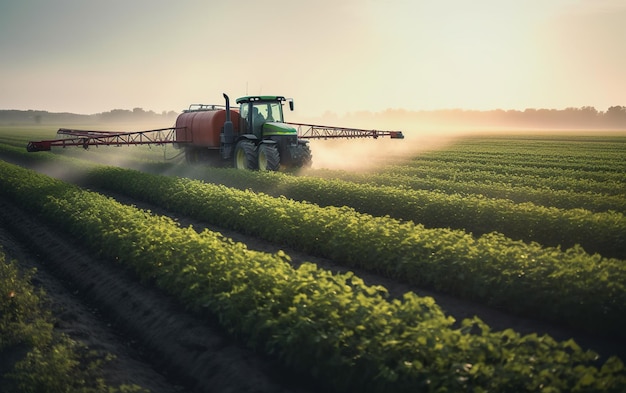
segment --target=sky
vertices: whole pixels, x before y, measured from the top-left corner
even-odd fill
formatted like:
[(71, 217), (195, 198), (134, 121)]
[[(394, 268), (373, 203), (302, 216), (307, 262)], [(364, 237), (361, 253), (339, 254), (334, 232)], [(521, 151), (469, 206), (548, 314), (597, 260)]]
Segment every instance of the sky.
[(179, 111), (197, 103), (223, 104), (222, 92), (233, 99), (248, 94), (282, 95), (294, 98), (297, 116), (316, 116), (325, 113), (343, 114), (360, 111), (462, 109), (475, 110), (543, 108), (554, 109), (590, 106), (602, 111), (613, 105), (626, 105), (626, 0), (232, 0), (0, 0), (0, 109), (29, 109), (88, 114), (138, 107), (156, 112)]

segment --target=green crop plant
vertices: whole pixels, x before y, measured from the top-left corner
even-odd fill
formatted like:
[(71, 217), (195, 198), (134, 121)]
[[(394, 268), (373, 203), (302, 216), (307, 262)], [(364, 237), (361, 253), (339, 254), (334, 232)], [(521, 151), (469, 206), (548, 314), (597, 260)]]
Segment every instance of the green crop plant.
[(191, 180), (152, 175), (116, 168), (99, 168), (88, 175), (92, 184), (129, 195), (199, 219), (332, 259), (346, 265), (363, 268), (398, 279), (499, 306), (504, 306), (513, 311), (568, 323), (579, 328), (618, 336), (623, 334), (620, 321), (626, 301), (626, 268), (623, 261), (589, 254), (579, 247), (564, 250), (516, 241), (494, 232), (477, 237), (462, 231), (439, 228), (427, 229), (423, 225), (359, 213), (350, 208), (325, 207)]
[(0, 182), (4, 195), (23, 207), (36, 211), (50, 224), (84, 242), (94, 252), (114, 263), (130, 267), (147, 282), (153, 282), (185, 303), (190, 309), (214, 314), (229, 332), (258, 350), (271, 353), (296, 372), (316, 376), (321, 384), (338, 391), (479, 391), (622, 391), (626, 386), (626, 377), (623, 364), (615, 357), (596, 367), (597, 355), (583, 350), (571, 341), (557, 342), (549, 337), (533, 335), (522, 336), (511, 330), (493, 332), (479, 319), (462, 321), (462, 328), (453, 328), (454, 319), (446, 316), (431, 298), (423, 298), (409, 292), (400, 299), (388, 299), (384, 287), (368, 286), (352, 273), (333, 274), (307, 262), (294, 270), (284, 253), (270, 254), (252, 251), (217, 234), (206, 230), (199, 233), (190, 228), (181, 228), (176, 222), (59, 181), (47, 181), (46, 177), (27, 170), (0, 163)]

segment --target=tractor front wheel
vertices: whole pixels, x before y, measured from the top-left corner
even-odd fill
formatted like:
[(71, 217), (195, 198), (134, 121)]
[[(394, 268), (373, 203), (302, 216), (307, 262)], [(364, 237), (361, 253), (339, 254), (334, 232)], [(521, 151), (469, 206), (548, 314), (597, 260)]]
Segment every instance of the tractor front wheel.
[(251, 170), (256, 169), (257, 162), (257, 158), (255, 150), (255, 146), (253, 142), (246, 140), (242, 140), (237, 143), (235, 148), (234, 157), (234, 167), (238, 169), (246, 169)]
[(275, 144), (267, 144), (263, 143), (258, 146), (258, 169), (264, 171), (266, 170), (271, 171), (278, 171), (280, 164), (280, 157), (278, 149)]

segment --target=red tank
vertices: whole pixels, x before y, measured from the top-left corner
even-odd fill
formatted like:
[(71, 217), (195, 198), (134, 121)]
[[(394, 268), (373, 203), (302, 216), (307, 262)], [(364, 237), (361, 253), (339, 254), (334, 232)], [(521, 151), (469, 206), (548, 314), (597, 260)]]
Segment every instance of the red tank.
[[(226, 110), (222, 109), (216, 109), (214, 110), (193, 110), (185, 112), (179, 115), (176, 121), (176, 127), (185, 127), (176, 130), (176, 142), (182, 142), (192, 141), (192, 145), (211, 148), (220, 148), (220, 136), (226, 117)], [(239, 120), (240, 118), (238, 110), (230, 110), (232, 122), (235, 130), (239, 130)]]

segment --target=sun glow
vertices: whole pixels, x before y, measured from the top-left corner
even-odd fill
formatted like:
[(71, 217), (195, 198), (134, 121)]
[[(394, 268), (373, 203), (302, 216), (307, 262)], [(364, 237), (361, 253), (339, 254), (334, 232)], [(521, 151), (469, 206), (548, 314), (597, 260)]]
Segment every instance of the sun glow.
[(112, 109), (140, 107), (154, 111), (179, 110), (194, 102), (220, 102), (223, 91), (235, 97), (247, 94), (279, 94), (296, 98), (296, 116), (316, 116), (328, 110), (338, 113), (403, 108), (409, 110), (456, 108), (487, 110), (595, 106), (601, 109), (626, 103), (625, 86), (626, 50), (621, 38), (626, 37), (626, 3), (614, 0), (495, 1), (427, 0), (386, 2), (349, 0), (339, 3), (326, 0), (310, 3), (275, 0), (234, 4), (182, 0), (177, 7), (139, 0), (130, 4), (119, 2), (41, 2), (34, 6), (33, 1), (0, 4), (0, 50), (9, 61), (2, 63), (0, 108), (35, 109), (81, 113), (96, 113)]

